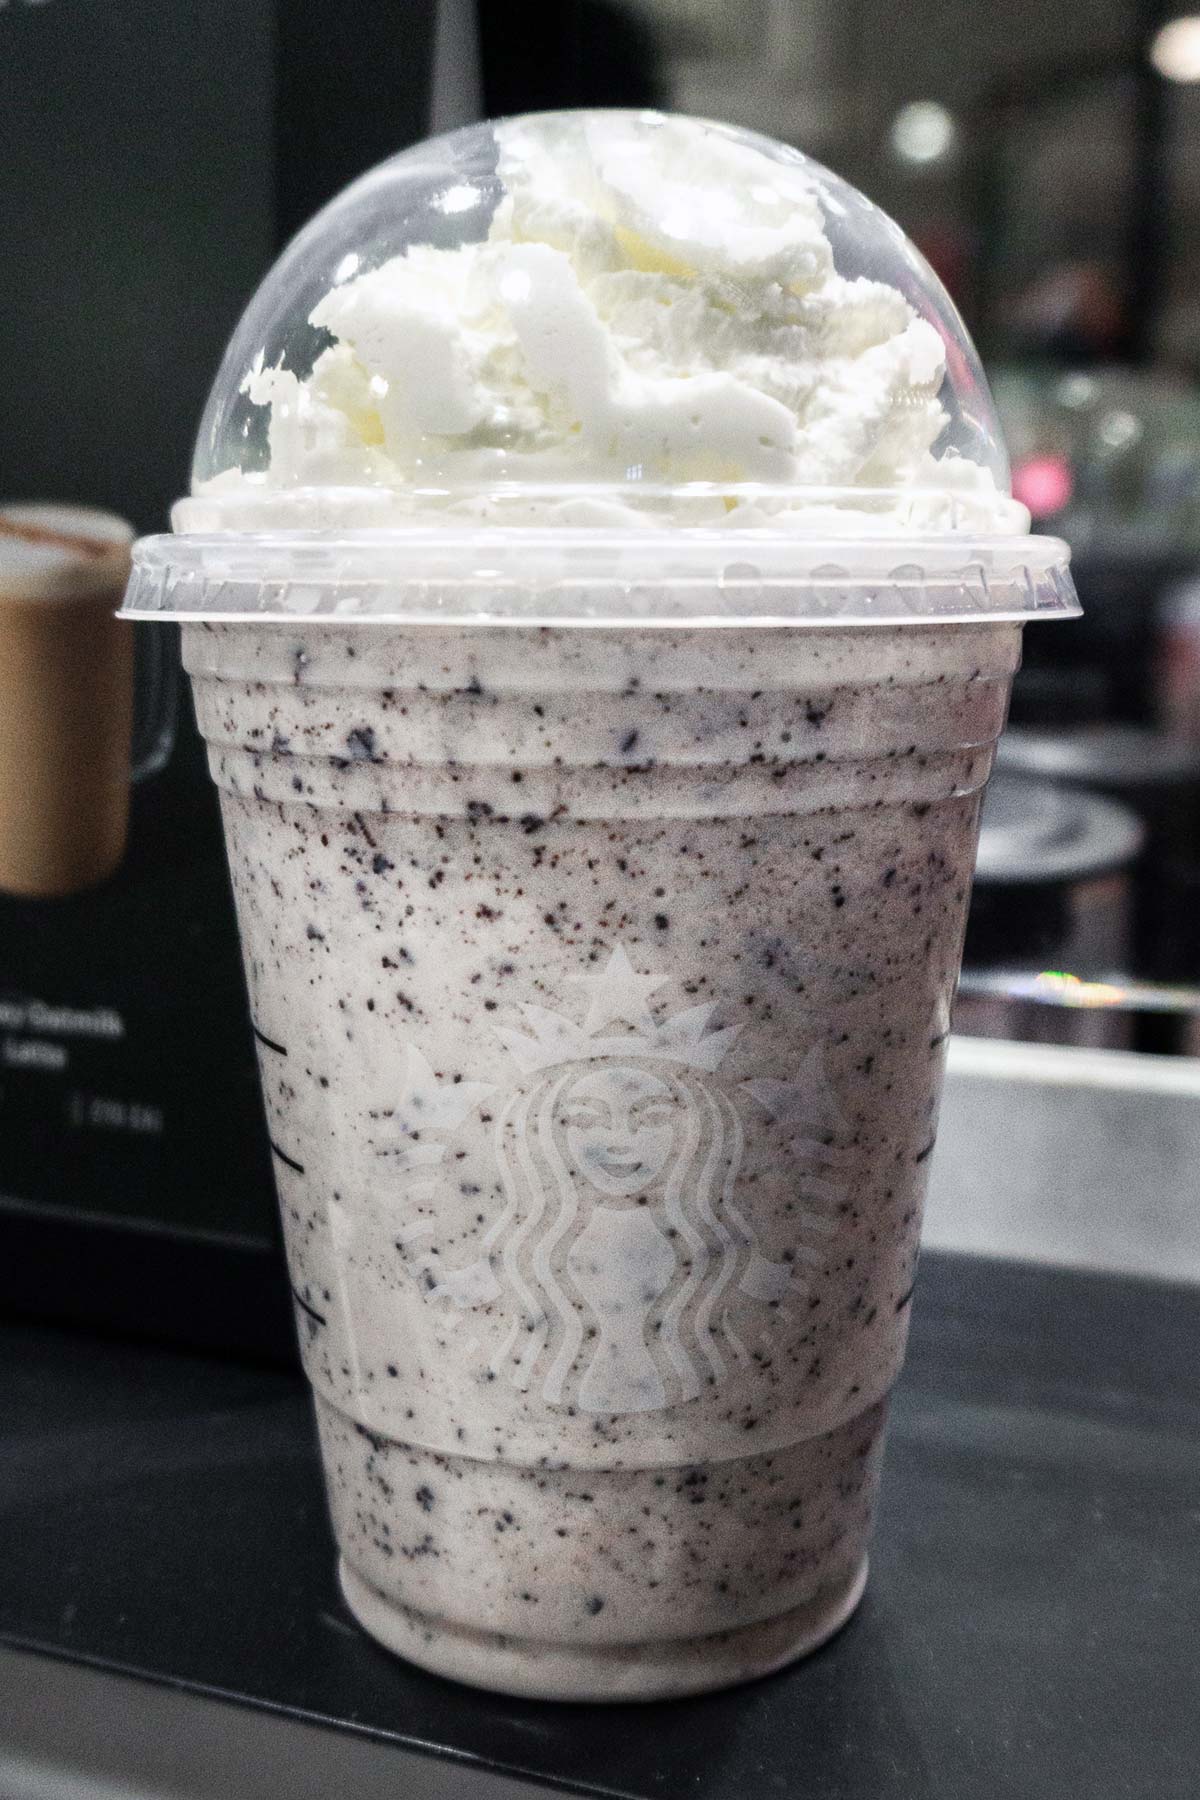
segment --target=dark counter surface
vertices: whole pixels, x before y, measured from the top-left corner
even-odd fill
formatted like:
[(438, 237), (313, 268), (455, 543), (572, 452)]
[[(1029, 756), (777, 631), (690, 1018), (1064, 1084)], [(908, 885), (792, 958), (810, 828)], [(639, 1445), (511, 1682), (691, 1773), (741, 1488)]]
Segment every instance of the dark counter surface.
[(25, 1325), (0, 1324), (0, 1641), (428, 1750), (479, 1772), (463, 1793), (492, 1792), (485, 1768), (519, 1774), (571, 1794), (735, 1800), (1193, 1800), (1200, 1787), (1200, 1290), (931, 1254), (924, 1260), (908, 1366), (894, 1405), (881, 1521), (868, 1596), (853, 1622), (825, 1649), (777, 1677), (709, 1700), (609, 1709), (539, 1705), (483, 1695), (418, 1672), (380, 1650), (350, 1623), (338, 1597), (306, 1391), (290, 1375)]

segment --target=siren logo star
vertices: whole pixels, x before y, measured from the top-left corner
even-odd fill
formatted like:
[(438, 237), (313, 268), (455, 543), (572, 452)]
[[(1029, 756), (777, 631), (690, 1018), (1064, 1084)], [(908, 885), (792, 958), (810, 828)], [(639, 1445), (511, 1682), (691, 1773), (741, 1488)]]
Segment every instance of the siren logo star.
[(819, 1137), (823, 1134), (835, 1134), (849, 1129), (848, 1122), (839, 1106), (825, 1069), (823, 1045), (812, 1045), (806, 1056), (796, 1080), (756, 1079), (743, 1084), (745, 1090), (775, 1118), (780, 1120), (799, 1135)]
[(647, 997), (666, 982), (667, 976), (650, 973), (643, 975), (636, 972), (624, 947), (619, 944), (612, 952), (605, 968), (595, 973), (575, 975), (569, 979), (592, 989), (591, 998), (583, 1029), (589, 1034), (614, 1021), (621, 1021), (642, 1028), (652, 1024)]
[(413, 1136), (423, 1128), (445, 1129), (457, 1127), (480, 1102), (494, 1091), (495, 1083), (457, 1081), (435, 1072), (418, 1050), (410, 1046), (407, 1052), (406, 1077), (395, 1115), (397, 1126), (407, 1136)]
[(435, 1072), (424, 1056), (411, 1045), (406, 1052), (405, 1081), (391, 1119), (402, 1140), (398, 1145), (385, 1145), (377, 1154), (388, 1156), (397, 1172), (415, 1171), (440, 1164), (446, 1153), (446, 1145), (423, 1137), (426, 1132), (445, 1132), (455, 1130), (480, 1103), (495, 1091), (495, 1084), (456, 1080)]

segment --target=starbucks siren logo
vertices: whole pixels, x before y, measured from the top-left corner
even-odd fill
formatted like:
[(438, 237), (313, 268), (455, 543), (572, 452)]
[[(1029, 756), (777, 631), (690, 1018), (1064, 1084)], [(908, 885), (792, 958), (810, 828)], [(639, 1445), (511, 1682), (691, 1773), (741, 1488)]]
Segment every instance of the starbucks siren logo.
[[(493, 1376), (505, 1374), (521, 1392), (534, 1387), (548, 1404), (599, 1414), (646, 1412), (686, 1402), (713, 1388), (749, 1353), (740, 1333), (763, 1325), (807, 1288), (806, 1270), (820, 1262), (844, 1186), (837, 1180), (835, 1138), (845, 1131), (816, 1045), (793, 1080), (720, 1081), (720, 1071), (742, 1027), (710, 1028), (711, 1001), (656, 1020), (649, 997), (670, 978), (636, 971), (624, 947), (616, 948), (602, 972), (575, 978), (591, 990), (582, 1022), (530, 1003), (519, 1008), (525, 1027), (496, 1030), (517, 1074), (511, 1087), (442, 1079), (410, 1048), (405, 1091), (391, 1118), (401, 1141), (382, 1150), (403, 1182), (405, 1202), (438, 1217), (437, 1190), (474, 1114), (489, 1121), (500, 1205), (469, 1263), (456, 1269), (428, 1243), (436, 1228), (428, 1217), (401, 1231), (398, 1241), (427, 1301), (473, 1312), (480, 1328), (499, 1332), (486, 1361)], [(782, 1147), (794, 1166), (794, 1240), (784, 1261), (766, 1259), (737, 1203), (738, 1178), (747, 1172), (746, 1104), (758, 1111), (751, 1142), (772, 1122), (774, 1159)]]

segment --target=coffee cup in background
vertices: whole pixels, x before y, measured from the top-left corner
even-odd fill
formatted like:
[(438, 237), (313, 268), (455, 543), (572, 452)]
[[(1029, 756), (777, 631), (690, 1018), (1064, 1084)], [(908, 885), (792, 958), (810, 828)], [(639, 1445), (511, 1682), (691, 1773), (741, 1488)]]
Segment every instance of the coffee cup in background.
[(0, 506), (0, 892), (31, 898), (64, 896), (97, 884), (113, 872), (123, 856), (128, 830), (134, 691), (134, 641), (128, 625), (114, 617), (128, 572), (131, 528), (118, 516), (85, 507), (43, 504)]

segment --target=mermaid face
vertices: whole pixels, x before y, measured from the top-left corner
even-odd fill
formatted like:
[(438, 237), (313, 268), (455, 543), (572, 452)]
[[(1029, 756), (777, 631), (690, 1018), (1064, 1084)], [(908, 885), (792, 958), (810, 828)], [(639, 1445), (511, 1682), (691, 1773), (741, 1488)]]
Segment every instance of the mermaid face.
[(576, 1172), (600, 1192), (613, 1197), (628, 1197), (643, 1191), (661, 1175), (670, 1156), (674, 1138), (675, 1102), (666, 1081), (629, 1065), (589, 1071), (572, 1081), (559, 1099), (557, 1111), (565, 1124), (567, 1140)]

